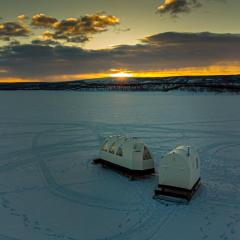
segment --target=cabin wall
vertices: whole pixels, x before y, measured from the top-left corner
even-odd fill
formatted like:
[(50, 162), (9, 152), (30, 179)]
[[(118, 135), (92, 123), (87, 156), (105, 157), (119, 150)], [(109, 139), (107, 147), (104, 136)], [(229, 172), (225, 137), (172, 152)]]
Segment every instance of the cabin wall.
[[(130, 141), (126, 141), (123, 139), (119, 139), (117, 142), (116, 139), (109, 139), (108, 144), (108, 151), (103, 151), (102, 148), (103, 144), (101, 147), (99, 155), (101, 159), (105, 160), (129, 169), (136, 170), (143, 170), (150, 169), (154, 168), (154, 163), (153, 159), (145, 160), (143, 160), (144, 144), (140, 142)], [(116, 154), (118, 149), (121, 146), (123, 152), (123, 156), (119, 156)], [(115, 152), (114, 154), (110, 152), (109, 151), (109, 150), (114, 142), (115, 142)]]
[[(198, 155), (199, 154), (195, 154), (191, 156), (191, 179), (190, 184), (192, 188), (194, 185), (200, 177), (200, 159)], [(196, 160), (197, 158), (198, 160), (198, 161)]]
[(143, 170), (143, 161), (142, 159), (143, 153), (142, 151), (138, 152), (133, 151), (132, 154), (132, 169), (137, 170)]
[(159, 184), (177, 187), (189, 189), (190, 184), (191, 180), (190, 170), (188, 165), (186, 159), (180, 156), (177, 156), (177, 154), (170, 154), (161, 159), (159, 171)]
[(150, 160), (143, 160), (142, 164), (143, 162), (143, 169), (150, 169), (154, 168), (154, 160), (152, 159), (148, 159)]
[[(123, 152), (123, 156), (118, 156), (118, 155), (103, 151), (100, 151), (100, 155), (99, 153), (100, 158), (101, 158), (112, 163), (128, 168), (132, 169), (132, 150), (131, 146), (128, 145), (130, 144), (123, 144), (123, 148), (122, 146)], [(116, 148), (118, 149), (118, 145)]]

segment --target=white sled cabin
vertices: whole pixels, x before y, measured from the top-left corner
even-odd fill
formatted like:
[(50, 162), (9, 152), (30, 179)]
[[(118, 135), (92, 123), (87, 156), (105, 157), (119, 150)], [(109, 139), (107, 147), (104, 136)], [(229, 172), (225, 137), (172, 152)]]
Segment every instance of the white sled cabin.
[(99, 158), (93, 161), (96, 163), (100, 163), (109, 166), (118, 170), (123, 173), (135, 175), (146, 175), (150, 174), (154, 172), (154, 161), (150, 152), (148, 148), (145, 143), (138, 138), (131, 137), (131, 138), (126, 137), (122, 136), (111, 136), (106, 138), (100, 148)]
[(155, 192), (155, 194), (166, 195), (174, 197), (178, 197), (183, 198), (190, 200), (193, 195), (198, 188), (200, 183), (200, 160), (199, 156), (197, 152), (193, 147), (187, 146), (179, 146), (174, 149), (168, 153), (160, 160), (159, 169), (159, 181), (158, 188)]

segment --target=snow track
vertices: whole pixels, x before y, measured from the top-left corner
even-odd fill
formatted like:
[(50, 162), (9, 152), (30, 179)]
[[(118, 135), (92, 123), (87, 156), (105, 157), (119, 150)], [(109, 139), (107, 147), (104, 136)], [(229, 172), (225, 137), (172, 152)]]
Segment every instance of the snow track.
[[(50, 192), (59, 197), (75, 203), (79, 203), (88, 206), (93, 207), (104, 208), (109, 210), (120, 211), (129, 211), (128, 208), (115, 207), (118, 206), (122, 206), (121, 202), (116, 201), (112, 202), (108, 201), (106, 205), (106, 199), (101, 199), (96, 197), (88, 196), (72, 190), (64, 186), (57, 183), (52, 174), (46, 162), (46, 161), (51, 159), (52, 151), (52, 147), (44, 147), (50, 149), (50, 153), (46, 154), (43, 150), (43, 155), (41, 149), (42, 148), (38, 149), (38, 142), (40, 138), (44, 138), (44, 133), (49, 133), (54, 134), (54, 132), (62, 131), (62, 129), (54, 129), (53, 131), (49, 130), (43, 132), (35, 136), (32, 143), (32, 149), (39, 164), (40, 170), (43, 177), (46, 185)], [(63, 151), (57, 151), (57, 149), (61, 149), (61, 142), (53, 145), (57, 147), (54, 151), (54, 157), (57, 154), (61, 155)], [(67, 145), (72, 145), (71, 143), (67, 142)], [(132, 211), (136, 211), (136, 209), (132, 209)], [(74, 148), (77, 149), (79, 152), (79, 148)], [(63, 144), (66, 146), (66, 142)], [(110, 206), (113, 205), (113, 207)]]

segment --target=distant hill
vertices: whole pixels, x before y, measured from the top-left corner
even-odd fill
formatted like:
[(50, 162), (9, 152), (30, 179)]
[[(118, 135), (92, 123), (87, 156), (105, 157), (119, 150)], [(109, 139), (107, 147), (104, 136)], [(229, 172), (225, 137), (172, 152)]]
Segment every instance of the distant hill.
[(125, 80), (121, 80), (114, 78), (106, 78), (86, 80), (80, 80), (65, 82), (35, 82), (29, 83), (0, 83), (0, 90), (64, 90), (87, 91), (170, 91), (174, 90), (193, 91), (233, 92), (240, 92), (240, 75), (233, 75), (229, 76), (198, 76), (174, 77), (152, 78), (129, 78)]

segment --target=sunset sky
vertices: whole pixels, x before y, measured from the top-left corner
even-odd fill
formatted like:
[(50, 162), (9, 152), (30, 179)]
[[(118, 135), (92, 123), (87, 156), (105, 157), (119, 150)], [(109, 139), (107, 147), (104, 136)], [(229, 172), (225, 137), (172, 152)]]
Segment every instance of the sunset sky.
[(236, 74), (240, 74), (240, 41), (239, 24), (240, 18), (239, 14), (240, 0), (130, 0), (37, 0), (0, 0), (1, 5), (0, 18), (0, 82), (39, 81), (62, 81), (111, 76), (139, 77), (193, 75)]

